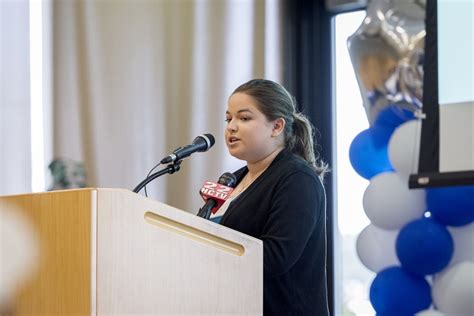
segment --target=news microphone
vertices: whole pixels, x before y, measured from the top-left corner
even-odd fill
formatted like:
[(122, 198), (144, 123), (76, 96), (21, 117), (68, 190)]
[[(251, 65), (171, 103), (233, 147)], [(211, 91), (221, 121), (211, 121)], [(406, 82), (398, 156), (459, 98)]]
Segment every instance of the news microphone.
[(210, 134), (203, 134), (198, 136), (193, 140), (192, 144), (184, 146), (185, 147), (180, 147), (173, 151), (173, 153), (163, 158), (160, 162), (164, 164), (178, 161), (189, 156), (195, 152), (205, 152), (213, 146), (215, 142), (215, 138)]
[(212, 213), (214, 214), (230, 196), (237, 182), (236, 176), (232, 173), (227, 172), (221, 175), (217, 183), (206, 181), (200, 191), (201, 196), (205, 202), (204, 206), (199, 210), (198, 215), (200, 217), (208, 219)]

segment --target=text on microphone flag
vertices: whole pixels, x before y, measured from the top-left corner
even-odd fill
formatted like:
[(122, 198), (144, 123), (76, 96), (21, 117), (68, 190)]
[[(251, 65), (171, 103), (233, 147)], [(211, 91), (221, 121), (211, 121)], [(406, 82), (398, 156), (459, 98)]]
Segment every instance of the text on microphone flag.
[(209, 198), (216, 198), (221, 200), (225, 200), (229, 197), (233, 190), (233, 188), (217, 183), (212, 182), (210, 181), (206, 181), (200, 191), (201, 196), (206, 200)]

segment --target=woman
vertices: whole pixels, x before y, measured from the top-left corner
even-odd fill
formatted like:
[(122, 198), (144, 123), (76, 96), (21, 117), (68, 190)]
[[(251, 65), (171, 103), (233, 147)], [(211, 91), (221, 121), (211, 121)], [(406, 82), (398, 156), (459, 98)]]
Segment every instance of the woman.
[(227, 126), (225, 132), (226, 144), (231, 155), (247, 162), (247, 166), (235, 172), (238, 182), (230, 201), (226, 202), (216, 215), (222, 215), (221, 224), (263, 240), (264, 250), (264, 315), (328, 315), (326, 280), (326, 265), (325, 192), (321, 181), (326, 167), (315, 159), (312, 136), (312, 126), (302, 114), (296, 112), (293, 98), (281, 85), (268, 80), (256, 79), (241, 85), (230, 96), (226, 113)]

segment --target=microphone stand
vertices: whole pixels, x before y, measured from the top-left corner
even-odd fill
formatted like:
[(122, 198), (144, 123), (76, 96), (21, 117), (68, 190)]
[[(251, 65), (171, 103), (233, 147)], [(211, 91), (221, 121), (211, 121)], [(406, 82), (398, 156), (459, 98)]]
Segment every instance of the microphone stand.
[(167, 173), (172, 174), (180, 170), (180, 165), (182, 161), (183, 160), (178, 160), (171, 164), (167, 165), (167, 167), (163, 169), (152, 174), (139, 183), (133, 190), (133, 192), (137, 193), (146, 185), (150, 182), (159, 177)]

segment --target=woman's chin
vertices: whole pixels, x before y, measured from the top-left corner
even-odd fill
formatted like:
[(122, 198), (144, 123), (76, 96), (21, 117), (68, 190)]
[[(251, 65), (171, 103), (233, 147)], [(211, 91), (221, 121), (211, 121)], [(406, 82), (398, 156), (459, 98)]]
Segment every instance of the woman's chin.
[(235, 148), (229, 147), (228, 148), (229, 154), (234, 157), (241, 160), (244, 160), (243, 155), (243, 153), (239, 150)]

